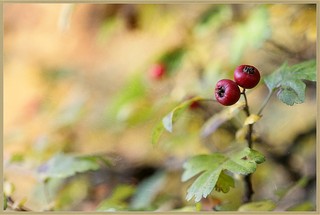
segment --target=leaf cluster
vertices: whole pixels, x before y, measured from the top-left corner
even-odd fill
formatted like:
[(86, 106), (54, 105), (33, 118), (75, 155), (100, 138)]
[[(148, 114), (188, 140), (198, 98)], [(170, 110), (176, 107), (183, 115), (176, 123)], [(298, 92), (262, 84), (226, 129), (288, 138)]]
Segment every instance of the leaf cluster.
[(284, 63), (281, 67), (271, 74), (264, 78), (264, 81), (270, 92), (277, 92), (277, 97), (278, 95), (279, 100), (286, 104), (291, 106), (297, 104), (303, 103), (305, 99), (305, 95), (306, 85), (303, 81), (304, 80), (312, 81), (316, 81), (316, 60), (309, 60), (289, 67), (287, 63)]
[(205, 198), (211, 193), (214, 188), (218, 191), (221, 191), (225, 193), (229, 191), (230, 187), (234, 187), (234, 181), (232, 177), (227, 174), (227, 172), (229, 173), (246, 175), (255, 172), (257, 164), (259, 164), (265, 161), (264, 156), (258, 152), (252, 149), (246, 148), (238, 152), (234, 152), (229, 155), (225, 155), (220, 153), (215, 153), (207, 155), (201, 155), (195, 156), (188, 160), (183, 166), (185, 170), (182, 176), (182, 181), (186, 181), (199, 174), (200, 174), (188, 190), (188, 193), (186, 199), (189, 200), (193, 197), (195, 197), (195, 201), (198, 202), (203, 198)]

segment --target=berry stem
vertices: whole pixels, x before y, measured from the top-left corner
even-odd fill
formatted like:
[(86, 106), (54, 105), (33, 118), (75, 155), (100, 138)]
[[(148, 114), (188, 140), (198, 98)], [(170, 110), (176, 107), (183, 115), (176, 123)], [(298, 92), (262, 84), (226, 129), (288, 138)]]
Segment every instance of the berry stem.
[(274, 90), (270, 91), (269, 92), (269, 93), (265, 100), (264, 101), (264, 102), (259, 111), (257, 115), (261, 115), (262, 112), (266, 106), (274, 92), (276, 91)]
[(247, 116), (250, 116), (250, 112), (247, 98), (245, 91), (245, 89), (242, 89), (244, 90), (240, 93), (244, 96), (245, 102), (245, 106), (244, 111), (245, 111)]
[[(245, 193), (243, 197), (243, 203), (245, 203), (250, 202), (254, 193), (252, 185), (251, 176), (251, 174), (247, 174), (244, 179), (245, 187)], [(248, 145), (249, 148), (252, 149), (253, 142), (252, 142), (253, 124), (249, 124), (248, 126), (248, 130), (246, 136), (246, 138)], [(245, 105), (244, 110), (248, 118), (250, 116), (250, 112), (247, 97), (245, 91), (245, 89), (244, 88), (241, 94), (243, 95), (245, 101)]]

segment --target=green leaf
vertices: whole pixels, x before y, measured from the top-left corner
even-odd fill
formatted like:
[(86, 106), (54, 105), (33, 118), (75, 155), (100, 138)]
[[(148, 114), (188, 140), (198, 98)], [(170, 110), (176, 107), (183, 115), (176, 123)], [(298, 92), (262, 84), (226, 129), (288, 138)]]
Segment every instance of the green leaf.
[(146, 87), (140, 74), (131, 77), (125, 85), (113, 99), (110, 104), (107, 105), (106, 115), (106, 119), (113, 127), (114, 125), (114, 121), (123, 121), (125, 117), (124, 118), (125, 113), (129, 111), (132, 106), (133, 103), (139, 99), (144, 97), (146, 94)]
[(241, 212), (248, 211), (270, 211), (274, 210), (276, 206), (274, 202), (270, 200), (266, 200), (266, 201), (253, 202), (245, 204), (240, 207), (239, 207), (238, 211), (243, 211)]
[(5, 194), (3, 194), (3, 202), (4, 200), (3, 206), (3, 210), (6, 210), (8, 205), (7, 204), (7, 198)]
[(194, 195), (195, 199), (195, 202), (199, 202), (203, 196), (205, 199), (211, 192), (215, 186), (219, 177), (221, 170), (217, 169), (218, 170), (211, 171), (207, 171), (200, 175), (194, 182), (188, 190), (188, 192), (186, 198), (187, 201), (191, 200), (191, 199)]
[(106, 157), (105, 155), (101, 155), (97, 154), (98, 155), (86, 155), (79, 157), (84, 160), (88, 160), (93, 162), (105, 165), (107, 167), (111, 167), (113, 165), (112, 161), (107, 158)]
[(96, 210), (99, 211), (108, 211), (123, 210), (127, 208), (129, 206), (128, 205), (125, 201), (125, 200), (133, 195), (136, 189), (132, 185), (128, 185), (122, 184), (120, 185), (118, 185), (114, 190), (111, 196), (111, 197), (108, 198), (102, 201), (98, 206)]
[(253, 47), (257, 47), (261, 45), (270, 35), (270, 30), (268, 22), (268, 12), (266, 7), (260, 7), (256, 9), (249, 11), (249, 15), (246, 22), (240, 24), (234, 29), (236, 30), (233, 41), (232, 41), (230, 49), (230, 53), (232, 53), (231, 60), (234, 65), (238, 64), (242, 56), (249, 48)]
[(310, 61), (301, 62), (303, 63), (296, 64), (290, 67), (291, 72), (295, 74), (294, 75), (295, 77), (300, 79), (312, 81), (316, 81), (316, 61), (314, 60), (308, 60)]
[[(85, 177), (77, 177), (73, 180), (69, 182), (71, 183), (64, 183), (64, 185), (59, 187), (64, 187), (59, 189), (59, 191), (55, 196), (55, 200), (54, 209), (58, 211), (61, 211), (72, 210), (73, 207), (81, 203), (88, 195), (89, 187), (90, 187), (89, 182)], [(49, 185), (45, 185), (48, 187), (45, 189), (49, 189)]]
[(230, 6), (222, 5), (215, 5), (210, 7), (201, 14), (197, 20), (195, 27), (194, 27), (197, 32), (209, 32), (216, 29), (221, 26), (226, 22), (230, 20), (231, 15), (232, 11)]
[(293, 206), (286, 210), (289, 211), (311, 211), (315, 210), (315, 208), (314, 204), (308, 201), (301, 203), (297, 205), (295, 205)]
[(99, 169), (99, 165), (96, 160), (90, 159), (86, 158), (88, 157), (83, 157), (64, 154), (62, 153), (58, 153), (47, 162), (39, 167), (38, 171), (41, 177), (45, 180), (51, 178), (66, 178), (75, 175), (76, 173), (80, 173), (85, 172), (91, 170), (95, 170)]
[(170, 50), (164, 54), (160, 56), (158, 61), (166, 65), (166, 72), (169, 74), (173, 74), (176, 69), (180, 66), (184, 55), (186, 51), (185, 47), (178, 47)]
[(10, 159), (10, 163), (20, 163), (24, 161), (25, 157), (25, 155), (21, 153), (16, 153), (15, 155), (14, 153)]
[(182, 182), (186, 181), (199, 174), (200, 174), (190, 187), (188, 191), (186, 199), (189, 201), (192, 197), (195, 197), (195, 202), (199, 202), (202, 197), (206, 198), (216, 186), (216, 190), (227, 191), (234, 185), (231, 177), (222, 172), (225, 170), (227, 170), (233, 173), (241, 174), (246, 175), (252, 173), (256, 170), (256, 165), (263, 162), (265, 158), (258, 152), (249, 148), (245, 148), (238, 152), (234, 152), (227, 156), (223, 154), (218, 153), (214, 153), (209, 155), (201, 155), (195, 156), (190, 159), (183, 165), (184, 171), (182, 178)]
[(261, 153), (253, 149), (251, 149), (251, 151), (249, 155), (248, 155), (250, 159), (250, 160), (254, 160), (255, 163), (260, 164), (264, 162), (265, 162), (265, 157), (261, 155)]
[(287, 67), (287, 63), (285, 62), (276, 70), (272, 73), (265, 77), (264, 76), (264, 81), (270, 92), (271, 92), (281, 86), (280, 85), (280, 84), (283, 78), (282, 79), (281, 71), (285, 70)]
[(303, 103), (305, 99), (305, 92), (306, 86), (303, 80), (316, 81), (316, 60), (310, 60), (292, 66), (288, 66), (285, 62), (281, 67), (271, 74), (265, 77), (264, 81), (268, 88), (270, 92), (277, 91), (277, 95), (280, 100), (287, 105), (291, 105)]
[(303, 103), (304, 99), (298, 97), (298, 93), (295, 92), (291, 89), (289, 88), (285, 88), (277, 94), (279, 99), (284, 103), (291, 106), (295, 104), (298, 104)]
[(252, 173), (256, 170), (256, 164), (260, 164), (265, 161), (265, 157), (257, 151), (253, 150), (249, 148), (246, 148), (242, 150), (242, 151), (234, 153), (228, 156), (228, 160), (224, 163), (225, 169), (226, 169), (234, 173), (246, 175)]
[(166, 174), (164, 171), (160, 170), (155, 173), (155, 174), (141, 182), (137, 188), (137, 189), (132, 199), (130, 207), (134, 209), (141, 209), (149, 207), (151, 203), (155, 198), (156, 196), (162, 189), (165, 184)]
[(154, 128), (152, 134), (152, 144), (154, 145), (158, 142), (160, 137), (164, 130), (168, 130), (166, 131), (171, 132), (173, 131), (173, 124), (180, 118), (183, 113), (193, 102), (203, 100), (203, 98), (198, 97), (194, 97), (194, 98), (187, 100), (182, 103), (176, 107), (168, 114), (162, 119), (162, 122), (158, 122)]
[(157, 123), (157, 125), (153, 128), (151, 141), (153, 145), (157, 144), (164, 130), (164, 125), (163, 127), (162, 121), (161, 121)]
[(202, 14), (201, 15), (198, 20), (199, 24), (199, 25), (203, 25), (207, 23), (212, 19), (219, 13), (222, 8), (223, 7), (219, 6), (213, 5), (215, 6), (212, 6)]
[(167, 131), (172, 132), (173, 130), (173, 125), (179, 118), (183, 113), (193, 102), (198, 101), (203, 99), (199, 97), (195, 97), (186, 101), (185, 101), (176, 107), (168, 114), (162, 119), (162, 122), (164, 127)]
[(215, 187), (215, 190), (219, 192), (222, 191), (224, 193), (228, 193), (230, 189), (230, 187), (233, 187), (234, 189), (235, 184), (234, 186), (234, 181), (232, 177), (228, 175), (223, 171), (222, 171), (219, 177)]

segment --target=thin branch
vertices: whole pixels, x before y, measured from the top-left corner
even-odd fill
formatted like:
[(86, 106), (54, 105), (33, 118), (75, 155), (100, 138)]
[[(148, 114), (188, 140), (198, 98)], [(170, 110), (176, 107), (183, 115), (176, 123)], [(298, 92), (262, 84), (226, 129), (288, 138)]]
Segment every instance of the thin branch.
[(244, 90), (240, 93), (244, 96), (245, 102), (245, 106), (244, 111), (245, 111), (247, 116), (250, 116), (250, 112), (247, 98), (245, 91), (245, 89), (242, 89)]
[(247, 203), (252, 201), (252, 196), (254, 193), (252, 185), (251, 176), (253, 174), (250, 174), (246, 175), (244, 179), (245, 185), (245, 192), (243, 198), (243, 203)]
[(203, 99), (199, 100), (199, 102), (217, 102), (217, 100), (213, 99)]
[[(247, 174), (244, 179), (245, 187), (245, 193), (243, 197), (243, 203), (246, 203), (251, 201), (252, 200), (252, 196), (254, 193), (252, 185), (251, 176), (251, 174)], [(253, 144), (252, 139), (253, 128), (253, 124), (249, 124), (248, 126), (248, 130), (246, 135), (246, 139), (248, 143), (248, 147), (251, 149)], [(244, 96), (245, 103), (245, 107), (244, 110), (248, 118), (250, 116), (250, 112), (247, 97), (245, 91), (245, 89), (244, 88), (241, 94)]]
[(265, 100), (264, 101), (264, 102), (259, 111), (257, 115), (261, 115), (262, 112), (266, 106), (274, 92), (276, 91), (274, 90), (270, 91), (269, 92), (269, 93)]
[(12, 209), (10, 210), (19, 211), (33, 211), (28, 208), (22, 205), (16, 203), (11, 196), (8, 196), (6, 197), (7, 199), (8, 208)]

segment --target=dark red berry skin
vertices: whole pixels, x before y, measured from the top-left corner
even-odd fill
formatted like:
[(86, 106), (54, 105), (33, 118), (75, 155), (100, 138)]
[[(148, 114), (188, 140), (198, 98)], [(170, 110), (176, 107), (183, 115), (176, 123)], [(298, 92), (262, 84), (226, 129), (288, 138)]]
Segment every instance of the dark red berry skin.
[(240, 90), (238, 86), (234, 81), (227, 79), (223, 79), (219, 81), (218, 81), (215, 87), (215, 97), (217, 101), (223, 105), (228, 106), (235, 104), (239, 99), (240, 97)]
[(260, 79), (260, 72), (254, 66), (248, 65), (241, 65), (237, 67), (234, 72), (234, 79), (237, 84), (243, 88), (248, 89), (250, 89), (254, 87), (259, 83)]
[(165, 65), (162, 64), (161, 63), (153, 65), (150, 71), (150, 75), (152, 79), (158, 80), (162, 79), (165, 74), (166, 68), (165, 69)]

